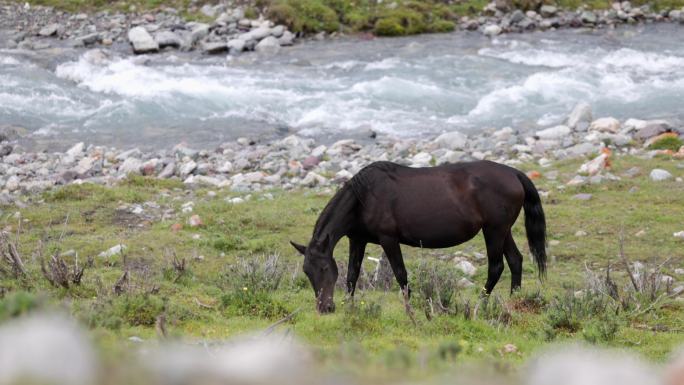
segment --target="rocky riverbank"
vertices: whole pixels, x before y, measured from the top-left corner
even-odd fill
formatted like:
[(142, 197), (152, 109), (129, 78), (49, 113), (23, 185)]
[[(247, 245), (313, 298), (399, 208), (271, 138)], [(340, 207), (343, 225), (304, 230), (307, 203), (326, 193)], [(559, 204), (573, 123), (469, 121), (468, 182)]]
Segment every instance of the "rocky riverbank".
[[(203, 6), (200, 11), (206, 22), (188, 21), (182, 16), (183, 10), (163, 6), (154, 12), (116, 12), (104, 11), (92, 14), (83, 13), (73, 14), (49, 7), (33, 6), (28, 3), (7, 3), (0, 5), (0, 30), (6, 30), (7, 38), (3, 48), (33, 50), (43, 50), (54, 47), (83, 47), (114, 46), (131, 53), (151, 53), (169, 50), (191, 51), (206, 54), (229, 53), (233, 55), (248, 51), (274, 53), (279, 51), (281, 47), (293, 45), (298, 37), (304, 37), (303, 33), (294, 33), (285, 25), (279, 25), (259, 15), (255, 18), (248, 18), (243, 7), (232, 7), (224, 3)], [(684, 23), (684, 9), (653, 10), (647, 5), (637, 7), (626, 1), (613, 3), (611, 8), (606, 10), (591, 10), (583, 8), (575, 10), (564, 10), (552, 5), (543, 5), (534, 10), (518, 10), (507, 1), (499, 0), (490, 3), (476, 16), (464, 16), (452, 15), (449, 20), (443, 20), (449, 26), (438, 31), (447, 31), (455, 29), (477, 31), (489, 36), (509, 33), (562, 28), (611, 28), (621, 24), (649, 23), (662, 21)], [(317, 39), (340, 36), (350, 29), (341, 27), (330, 35), (323, 32), (305, 35)], [(376, 28), (374, 34), (386, 34)], [(390, 27), (390, 20), (382, 25)]]
[(559, 173), (549, 168), (553, 161), (574, 158), (592, 159), (583, 165), (572, 179), (558, 181), (559, 185), (597, 184), (631, 175), (612, 175), (610, 168), (611, 157), (625, 153), (647, 158), (660, 155), (683, 160), (677, 167), (683, 170), (680, 176), (663, 170), (632, 170), (630, 174), (649, 173), (654, 181), (671, 179), (681, 182), (684, 175), (684, 152), (682, 129), (662, 120), (647, 121), (635, 119), (622, 121), (609, 117), (594, 118), (589, 105), (582, 103), (577, 105), (563, 124), (524, 135), (509, 127), (485, 130), (476, 135), (467, 135), (457, 131), (446, 133), (431, 139), (400, 139), (378, 138), (366, 144), (350, 139), (340, 140), (328, 146), (294, 135), (268, 142), (244, 138), (224, 143), (213, 149), (193, 149), (181, 143), (171, 149), (147, 152), (135, 148), (123, 150), (79, 142), (65, 152), (29, 152), (19, 145), (19, 130), (4, 126), (0, 132), (0, 204), (24, 204), (30, 201), (33, 194), (61, 185), (76, 183), (114, 184), (132, 174), (161, 178), (176, 178), (188, 185), (206, 185), (246, 195), (252, 192), (271, 189), (289, 189), (330, 186), (346, 181), (364, 166), (373, 161), (388, 160), (415, 167), (422, 167), (469, 160), (486, 159), (511, 165), (536, 164), (537, 171), (530, 172), (530, 177), (556, 179)]

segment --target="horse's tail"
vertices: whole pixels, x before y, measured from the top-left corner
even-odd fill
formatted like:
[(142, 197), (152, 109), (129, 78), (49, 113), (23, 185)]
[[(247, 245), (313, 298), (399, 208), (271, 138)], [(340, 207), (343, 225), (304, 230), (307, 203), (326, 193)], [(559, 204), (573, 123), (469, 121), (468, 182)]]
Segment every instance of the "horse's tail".
[(546, 273), (546, 263), (547, 259), (546, 252), (546, 226), (545, 217), (538, 192), (532, 181), (523, 172), (518, 172), (517, 176), (523, 187), (525, 196), (523, 206), (525, 214), (525, 225), (529, 248), (536, 261), (540, 278), (543, 279)]

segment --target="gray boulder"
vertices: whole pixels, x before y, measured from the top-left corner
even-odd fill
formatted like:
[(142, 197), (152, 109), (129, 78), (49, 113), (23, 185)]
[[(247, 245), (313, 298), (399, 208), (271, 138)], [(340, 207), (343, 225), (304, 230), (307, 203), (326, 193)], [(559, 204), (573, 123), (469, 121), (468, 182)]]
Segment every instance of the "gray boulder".
[(206, 42), (202, 43), (202, 50), (204, 53), (211, 54), (216, 54), (224, 52), (228, 50), (226, 43), (222, 42)]
[(596, 14), (594, 12), (590, 11), (583, 11), (581, 15), (581, 20), (583, 23), (592, 24), (596, 24), (598, 19)]
[(228, 51), (229, 49), (230, 54), (238, 54), (245, 50), (245, 41), (241, 39), (237, 38), (239, 39), (232, 39), (228, 41), (227, 46)]
[(94, 44), (98, 42), (102, 41), (102, 37), (100, 33), (99, 32), (95, 32), (93, 33), (81, 36), (75, 39), (75, 42), (79, 45), (84, 45), (86, 46)]
[(282, 35), (278, 39), (279, 42), (281, 46), (290, 46), (294, 44), (295, 35), (291, 32), (287, 30), (285, 30)]
[(585, 102), (580, 102), (574, 107), (572, 111), (569, 115), (567, 119), (567, 126), (574, 130), (578, 130), (579, 127), (583, 127), (586, 125), (580, 125), (583, 121), (587, 126), (593, 119), (591, 106)]
[(61, 25), (56, 23), (51, 24), (47, 25), (41, 29), (38, 33), (41, 36), (47, 37), (55, 35), (59, 35), (58, 34), (61, 28), (62, 29)]
[(157, 43), (160, 49), (161, 48), (171, 47), (176, 48), (180, 48), (182, 44), (182, 40), (178, 35), (171, 31), (162, 31), (155, 34), (154, 39)]
[(446, 148), (454, 150), (463, 149), (465, 148), (468, 139), (466, 135), (456, 131), (451, 132), (442, 134), (435, 139), (434, 143), (443, 148)]
[(650, 179), (657, 182), (662, 181), (673, 178), (672, 174), (665, 170), (661, 169), (653, 169), (650, 174)]
[(207, 24), (199, 23), (195, 23), (191, 31), (190, 37), (191, 45), (205, 38), (209, 34), (210, 26)]
[(552, 127), (542, 130), (536, 132), (535, 135), (541, 139), (560, 139), (565, 137), (571, 133), (570, 127), (563, 125)]
[(277, 38), (272, 36), (268, 36), (259, 42), (255, 47), (255, 51), (261, 53), (266, 53), (273, 54), (277, 53), (280, 49), (280, 43)]
[(485, 26), (482, 30), (482, 33), (487, 36), (496, 36), (502, 33), (502, 29), (499, 25), (493, 24), (494, 25), (489, 25)]
[(551, 17), (555, 16), (558, 11), (558, 10), (555, 6), (549, 5), (544, 5), (540, 8), (540, 12), (543, 17)]
[(671, 127), (668, 122), (662, 121), (648, 121), (640, 128), (638, 130), (634, 136), (637, 139), (641, 140), (645, 140), (669, 131)]
[(144, 27), (135, 27), (130, 29), (128, 33), (128, 39), (131, 44), (133, 48), (134, 53), (139, 54), (159, 51), (159, 46), (158, 44), (147, 31)]

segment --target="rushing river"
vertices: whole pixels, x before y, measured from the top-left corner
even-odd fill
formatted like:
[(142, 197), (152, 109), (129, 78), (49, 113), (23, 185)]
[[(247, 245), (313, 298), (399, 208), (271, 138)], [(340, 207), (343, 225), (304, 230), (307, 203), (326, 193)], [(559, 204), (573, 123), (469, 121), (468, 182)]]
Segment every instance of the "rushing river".
[(167, 146), (183, 140), (195, 145), (206, 145), (241, 136), (277, 136), (291, 132), (320, 137), (355, 136), (372, 130), (390, 136), (417, 136), (458, 129), (468, 131), (509, 125), (524, 130), (559, 124), (578, 101), (590, 102), (596, 116), (664, 118), (680, 123), (684, 117), (684, 27), (672, 24), (660, 24), (594, 32), (575, 30), (510, 35), (489, 39), (477, 33), (458, 33), (365, 41), (356, 38), (301, 44), (268, 58), (253, 54), (233, 58), (171, 53), (143, 58), (115, 54), (111, 60), (93, 63), (77, 52), (50, 58), (9, 50), (0, 50), (0, 123), (24, 126), (36, 142), (59, 144), (78, 140), (122, 146)]

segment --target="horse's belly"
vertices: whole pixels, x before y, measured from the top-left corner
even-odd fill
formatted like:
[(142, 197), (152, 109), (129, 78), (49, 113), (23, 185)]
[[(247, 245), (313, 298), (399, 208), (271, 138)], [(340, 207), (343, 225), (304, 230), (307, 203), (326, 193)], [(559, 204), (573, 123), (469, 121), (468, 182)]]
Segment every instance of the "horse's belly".
[(451, 247), (465, 242), (471, 239), (479, 232), (481, 225), (477, 220), (460, 218), (454, 215), (433, 215), (427, 217), (419, 216), (406, 219), (399, 227), (399, 236), (401, 243), (417, 247), (434, 248), (440, 248)]

